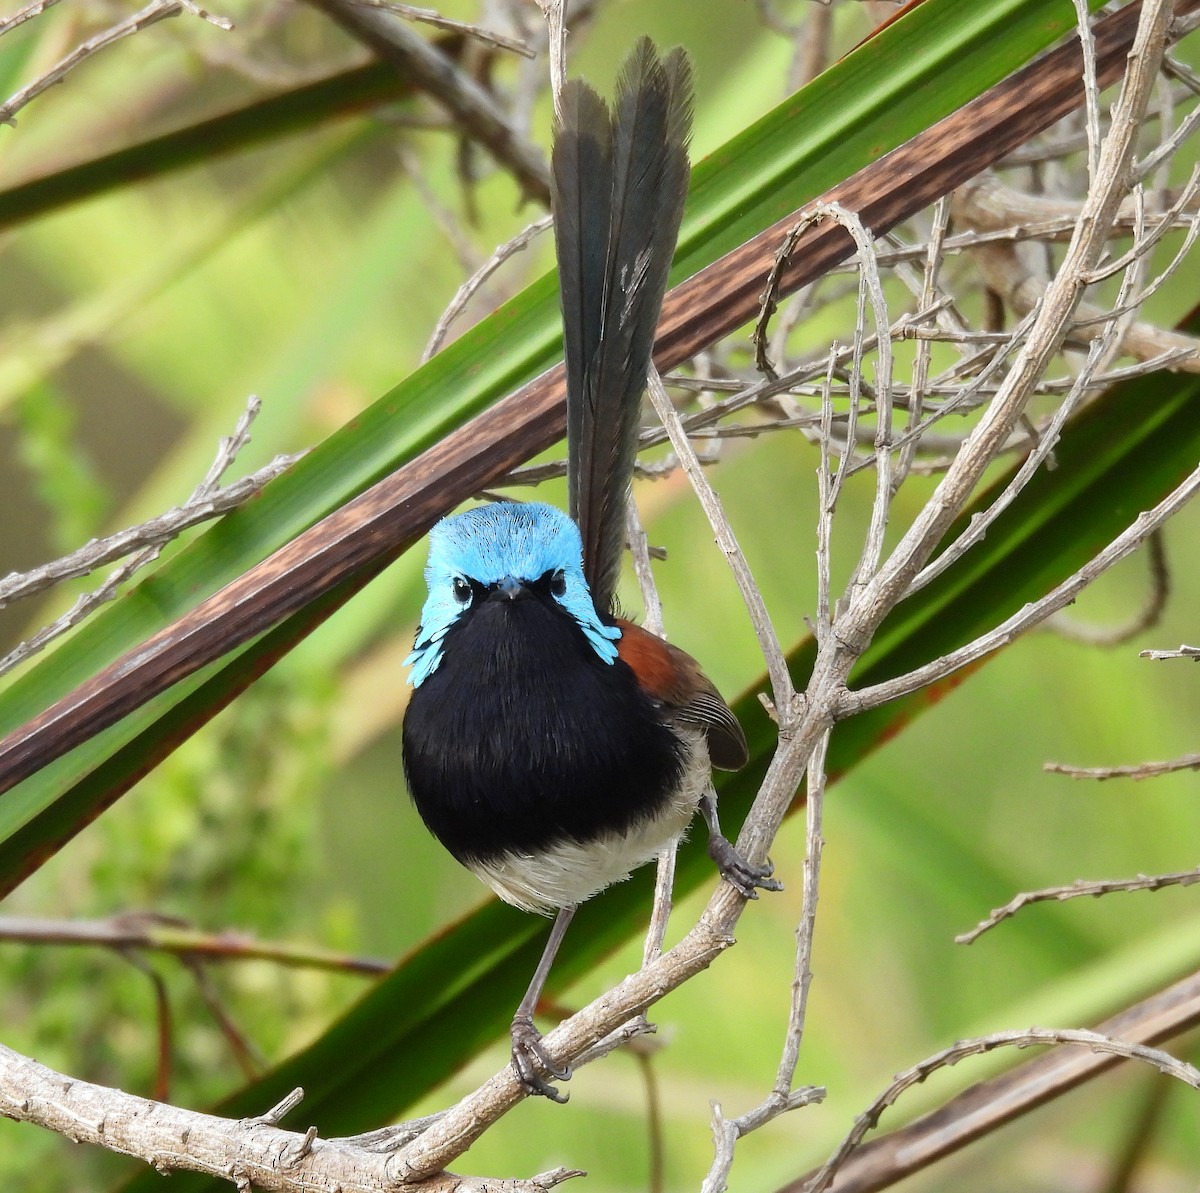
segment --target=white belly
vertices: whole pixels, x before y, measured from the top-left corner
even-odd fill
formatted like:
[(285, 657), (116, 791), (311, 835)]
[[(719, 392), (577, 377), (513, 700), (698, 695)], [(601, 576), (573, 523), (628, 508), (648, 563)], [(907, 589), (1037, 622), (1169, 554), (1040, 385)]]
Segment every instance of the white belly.
[(624, 833), (606, 833), (585, 844), (572, 841), (559, 842), (529, 854), (511, 853), (489, 861), (470, 863), (470, 869), (504, 901), (524, 910), (546, 914), (565, 906), (581, 903), (613, 883), (624, 880), (637, 868), (656, 857), (670, 842), (684, 834), (712, 777), (704, 734), (684, 729), (681, 733), (689, 747), (690, 760), (678, 789), (655, 817), (640, 821)]

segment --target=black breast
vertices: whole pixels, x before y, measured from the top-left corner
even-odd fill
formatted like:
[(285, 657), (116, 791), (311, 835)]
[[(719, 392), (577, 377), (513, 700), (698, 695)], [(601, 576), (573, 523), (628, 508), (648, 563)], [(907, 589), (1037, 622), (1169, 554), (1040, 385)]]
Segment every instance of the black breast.
[(570, 615), (547, 599), (483, 600), (447, 633), (441, 665), (413, 693), (403, 726), (403, 759), (409, 788), (418, 810), (431, 832), (461, 861), (485, 860), (512, 851), (527, 852), (566, 839), (585, 843), (606, 830), (621, 831), (656, 812), (680, 780), (684, 764), (682, 745), (621, 660), (608, 664), (599, 659)]

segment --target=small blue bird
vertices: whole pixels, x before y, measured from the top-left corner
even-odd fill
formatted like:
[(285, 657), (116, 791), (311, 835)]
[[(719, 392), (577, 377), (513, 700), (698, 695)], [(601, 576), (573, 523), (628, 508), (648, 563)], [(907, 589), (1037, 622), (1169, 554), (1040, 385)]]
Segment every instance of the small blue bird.
[(410, 657), (413, 692), (403, 725), (403, 762), (409, 789), (426, 826), (450, 852), (506, 901), (528, 911), (558, 913), (540, 964), (512, 1022), (512, 1066), (527, 1091), (566, 1101), (547, 1078), (567, 1080), (571, 1070), (548, 1055), (532, 1020), (548, 971), (576, 906), (660, 853), (701, 810), (709, 826), (709, 851), (724, 877), (752, 898), (756, 887), (779, 889), (768, 869), (748, 865), (718, 830), (710, 768), (738, 769), (748, 759), (744, 734), (732, 712), (691, 656), (614, 613), (644, 383), (687, 190), (691, 99), (690, 64), (682, 49), (663, 56), (643, 38), (622, 67), (612, 112), (588, 85), (572, 80), (563, 90), (552, 158), (552, 189), (566, 357), (569, 515), (544, 503), (499, 502), (443, 519), (431, 530), (426, 578), (429, 590)]

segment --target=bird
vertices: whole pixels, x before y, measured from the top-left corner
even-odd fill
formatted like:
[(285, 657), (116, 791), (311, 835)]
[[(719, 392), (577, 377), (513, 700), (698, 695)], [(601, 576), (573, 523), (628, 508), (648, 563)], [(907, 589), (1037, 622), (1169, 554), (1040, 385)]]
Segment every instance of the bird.
[(556, 916), (540, 963), (511, 1023), (512, 1067), (526, 1092), (566, 1101), (552, 1080), (566, 1081), (572, 1070), (549, 1055), (532, 1020), (552, 962), (577, 906), (661, 853), (701, 811), (709, 827), (708, 848), (722, 876), (748, 897), (779, 886), (769, 867), (749, 864), (720, 832), (711, 780), (712, 767), (735, 770), (747, 762), (746, 738), (736, 717), (693, 657), (621, 615), (616, 601), (645, 381), (688, 186), (692, 91), (690, 59), (681, 47), (663, 54), (645, 37), (629, 53), (619, 73), (612, 107), (583, 80), (570, 79), (560, 91), (552, 151), (552, 197), (567, 379), (568, 513), (543, 502), (495, 501), (443, 518), (431, 529), (425, 577), (428, 589), (408, 664), (412, 689), (402, 728), (402, 765), (413, 803), (432, 835), (503, 900), (521, 909)]

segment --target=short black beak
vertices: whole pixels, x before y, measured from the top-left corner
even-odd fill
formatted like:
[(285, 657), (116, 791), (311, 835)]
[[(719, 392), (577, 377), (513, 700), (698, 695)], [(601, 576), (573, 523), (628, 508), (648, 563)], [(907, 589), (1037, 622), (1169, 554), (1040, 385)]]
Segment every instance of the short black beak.
[(495, 584), (489, 598), (497, 600), (515, 600), (523, 598), (529, 595), (528, 590), (524, 584), (516, 578), (511, 576), (505, 576)]

